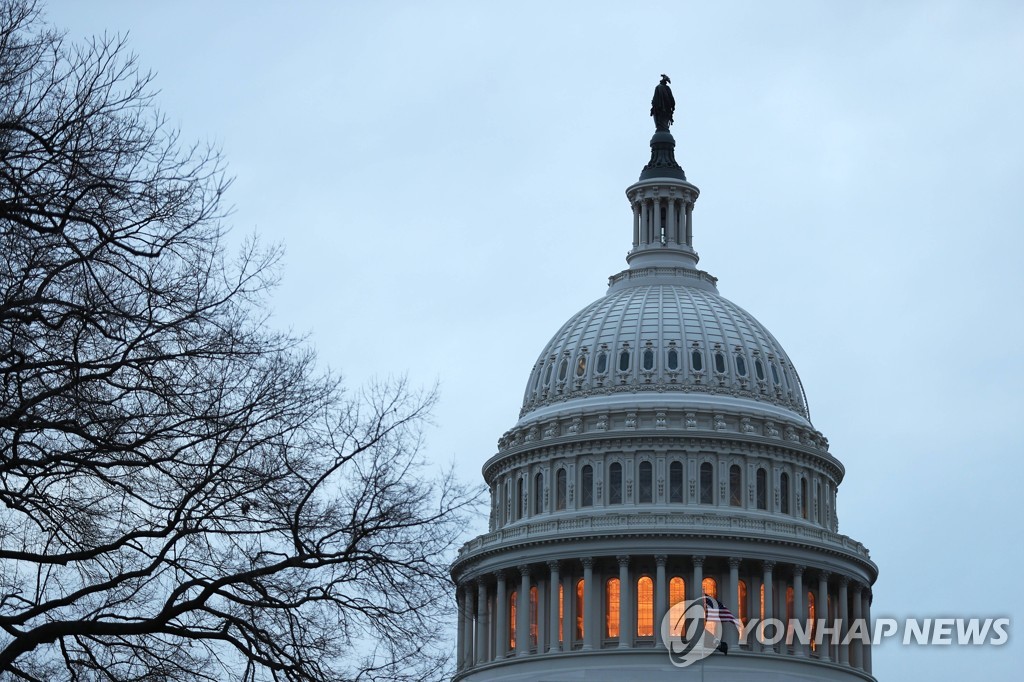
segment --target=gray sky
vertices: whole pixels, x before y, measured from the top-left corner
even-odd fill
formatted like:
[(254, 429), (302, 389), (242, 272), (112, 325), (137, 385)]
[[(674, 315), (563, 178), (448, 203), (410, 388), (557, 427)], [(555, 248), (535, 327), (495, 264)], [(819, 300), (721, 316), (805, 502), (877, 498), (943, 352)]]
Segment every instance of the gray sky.
[[(1001, 2), (437, 3), (399, 2), (49, 2), (48, 17), (75, 37), (126, 32), (143, 65), (156, 71), (160, 105), (188, 139), (212, 140), (222, 147), (236, 181), (229, 195), (237, 237), (253, 232), (287, 245), (283, 283), (275, 298), (275, 323), (309, 333), (324, 362), (357, 384), (373, 375), (406, 374), (420, 386), (440, 380), (442, 398), (427, 453), (439, 462), (452, 460), (471, 481), (516, 419), (528, 373), (546, 341), (570, 315), (604, 293), (607, 277), (622, 269), (632, 232), (625, 193), (649, 157), (649, 98), (661, 72), (671, 75), (676, 99), (677, 157), (702, 193), (694, 214), (695, 246), (724, 294), (763, 321), (793, 358), (808, 394), (813, 420), (848, 470), (838, 496), (840, 531), (867, 544), (880, 568), (873, 616), (1024, 616), (1019, 494), (1024, 466), (1024, 347), (1022, 184), (1024, 180), (1024, 3)], [(1014, 621), (1009, 645), (999, 648), (905, 647), (890, 642), (874, 651), (875, 674), (882, 679), (1019, 679), (1022, 656)]]

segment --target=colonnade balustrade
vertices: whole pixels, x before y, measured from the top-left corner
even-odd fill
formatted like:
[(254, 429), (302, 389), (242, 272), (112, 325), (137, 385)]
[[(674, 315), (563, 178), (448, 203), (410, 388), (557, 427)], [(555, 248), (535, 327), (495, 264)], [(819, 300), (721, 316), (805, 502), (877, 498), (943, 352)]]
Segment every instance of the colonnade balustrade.
[[(870, 646), (859, 633), (843, 643), (858, 619), (870, 623), (870, 587), (847, 575), (824, 568), (738, 557), (660, 555), (596, 556), (519, 565), (462, 580), (458, 588), (458, 668), (462, 670), (504, 659), (606, 649), (650, 649), (664, 646), (661, 622), (673, 604), (707, 594), (722, 603), (740, 620), (740, 625), (709, 623), (716, 634), (741, 651), (812, 658), (871, 672)], [(811, 636), (810, 644), (800, 642), (804, 631)]]

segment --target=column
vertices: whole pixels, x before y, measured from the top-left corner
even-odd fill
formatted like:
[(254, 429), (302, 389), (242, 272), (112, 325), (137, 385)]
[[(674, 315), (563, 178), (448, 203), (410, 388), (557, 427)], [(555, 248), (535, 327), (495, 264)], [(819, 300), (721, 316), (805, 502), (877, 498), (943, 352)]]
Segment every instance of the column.
[(528, 565), (520, 565), (518, 569), (520, 573), (521, 580), (517, 603), (516, 634), (516, 657), (522, 657), (528, 655), (530, 646), (530, 606), (529, 602), (530, 580), (530, 570)]
[(547, 561), (550, 573), (549, 581), (550, 585), (549, 608), (548, 646), (547, 652), (555, 652), (559, 651), (559, 589), (561, 585), (559, 571), (559, 563), (557, 560)]
[(486, 638), (488, 630), (487, 615), (487, 586), (482, 578), (477, 581), (477, 618), (476, 629), (475, 662), (482, 663), (488, 661), (487, 652), (487, 642)]
[(588, 650), (596, 648), (594, 644), (597, 640), (597, 629), (595, 619), (595, 614), (597, 607), (593, 574), (593, 561), (591, 557), (586, 557), (581, 559), (584, 570), (584, 638), (583, 650)]
[(628, 648), (632, 642), (631, 621), (630, 614), (633, 610), (629, 596), (631, 592), (630, 587), (629, 556), (621, 555), (616, 557), (619, 565), (619, 596), (619, 648)]
[(702, 568), (705, 557), (701, 555), (697, 555), (692, 557), (693, 566), (692, 585), (690, 592), (691, 596), (691, 600), (698, 600), (703, 594), (702, 581), (703, 583), (703, 573)]
[(465, 635), (466, 613), (465, 606), (467, 589), (463, 586), (459, 586), (456, 593), (457, 605), (457, 648), (456, 661), (457, 669), (463, 669), (465, 661)]
[(668, 243), (673, 244), (678, 244), (679, 240), (679, 236), (678, 223), (676, 215), (676, 201), (673, 197), (668, 200), (667, 213), (666, 236)]
[[(808, 617), (808, 610), (806, 605), (802, 578), (804, 570), (804, 566), (796, 565), (793, 568), (793, 588), (794, 594), (793, 617), (796, 624), (801, 624), (806, 625)], [(807, 647), (801, 644), (800, 641), (794, 638), (793, 645), (795, 655), (800, 656), (807, 656)], [(792, 632), (795, 623), (787, 623), (787, 632)]]
[(655, 646), (660, 647), (662, 643), (661, 625), (668, 608), (668, 601), (666, 571), (667, 555), (655, 555), (656, 566), (655, 589), (655, 607), (654, 611), (655, 617)]
[(647, 244), (649, 241), (649, 234), (650, 230), (649, 225), (649, 216), (648, 203), (646, 199), (641, 198), (640, 203), (641, 212), (640, 215), (640, 244)]
[[(764, 617), (765, 623), (774, 617), (773, 602), (773, 573), (774, 561), (763, 561), (762, 564), (763, 573), (762, 582), (764, 589)], [(774, 650), (773, 646), (764, 645), (764, 651)], [(762, 626), (762, 634), (764, 634), (764, 630)]]
[[(863, 668), (863, 647), (862, 640), (858, 639), (853, 639), (850, 643), (849, 647), (850, 651), (850, 666), (857, 668)], [(852, 619), (855, 624), (862, 619), (862, 589), (860, 584), (855, 583), (853, 591), (852, 602)], [(858, 628), (858, 633), (864, 633), (863, 628)]]
[(634, 202), (632, 205), (633, 219), (633, 247), (635, 248), (638, 246), (640, 237), (640, 206), (638, 202)]
[(849, 630), (848, 609), (848, 582), (849, 580), (847, 576), (840, 576), (839, 581), (838, 604), (838, 615), (841, 625), (839, 634), (838, 659), (840, 664), (849, 665), (849, 646), (842, 643), (846, 636)]
[(863, 647), (863, 668), (869, 675), (872, 671), (872, 654), (870, 641), (871, 629), (870, 602), (871, 604), (871, 589), (868, 587), (862, 591), (862, 612), (866, 626), (866, 630), (869, 640)]
[(665, 225), (662, 220), (661, 213), (663, 204), (663, 200), (660, 196), (653, 199), (654, 224), (653, 235), (655, 242), (660, 245), (662, 242), (662, 236), (665, 231)]
[[(818, 592), (816, 606), (816, 619), (820, 622), (830, 627), (835, 624), (828, 621), (831, 616), (828, 607), (828, 581), (830, 574), (828, 571), (819, 571)], [(831, 635), (827, 638), (823, 639), (821, 645), (817, 649), (819, 658), (826, 661), (830, 660), (830, 648), (835, 635)]]
[(686, 244), (692, 247), (692, 214), (693, 202), (686, 202), (685, 207), (685, 226)]
[(742, 559), (736, 557), (728, 557), (728, 563), (730, 571), (729, 576), (729, 595), (727, 604), (733, 607), (733, 612), (738, 618), (741, 611), (739, 601), (739, 591), (738, 587), (739, 579), (739, 567)]
[(503, 659), (507, 653), (509, 640), (507, 607), (508, 601), (506, 590), (506, 576), (504, 572), (499, 570), (494, 573), (496, 580), (496, 616), (495, 628), (496, 634), (495, 659)]

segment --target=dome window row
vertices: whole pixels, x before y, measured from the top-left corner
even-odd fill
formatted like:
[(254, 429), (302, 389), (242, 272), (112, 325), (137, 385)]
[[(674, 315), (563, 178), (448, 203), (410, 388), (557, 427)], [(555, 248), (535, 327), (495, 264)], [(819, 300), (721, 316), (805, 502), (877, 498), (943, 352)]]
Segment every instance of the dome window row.
[[(539, 365), (534, 373), (530, 397), (542, 400), (552, 394), (556, 395), (581, 389), (589, 377), (598, 387), (615, 378), (621, 385), (628, 382), (634, 362), (635, 350), (625, 341), (616, 353), (615, 373), (609, 373), (611, 351), (605, 343), (598, 348), (592, 369), (589, 362), (589, 348), (583, 347), (572, 362), (567, 350), (561, 358), (553, 355)], [(729, 378), (730, 364), (736, 377), (744, 388), (748, 388), (751, 364), (758, 387), (763, 394), (771, 387), (777, 396), (786, 395), (792, 397), (795, 393), (796, 384), (784, 360), (769, 354), (765, 360), (758, 349), (751, 352), (752, 358), (738, 345), (730, 353), (718, 342), (711, 349), (712, 378), (721, 385)], [(684, 355), (675, 341), (669, 341), (663, 353), (659, 353), (653, 342), (647, 341), (639, 353), (639, 374), (649, 383), (658, 371), (659, 359), (670, 381), (674, 383), (684, 370), (682, 360)], [(705, 351), (697, 341), (689, 348), (689, 370), (693, 383), (700, 384), (706, 380)], [(575, 385), (569, 385), (570, 366), (574, 368), (572, 374)]]

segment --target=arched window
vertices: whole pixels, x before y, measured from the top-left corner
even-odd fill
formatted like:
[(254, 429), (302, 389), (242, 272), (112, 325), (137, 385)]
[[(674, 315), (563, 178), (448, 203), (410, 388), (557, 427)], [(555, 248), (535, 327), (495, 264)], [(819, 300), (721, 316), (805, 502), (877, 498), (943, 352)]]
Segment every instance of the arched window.
[(648, 576), (641, 576), (637, 582), (637, 637), (654, 637), (654, 588), (652, 579)]
[(648, 461), (642, 461), (639, 465), (639, 484), (638, 489), (639, 503), (651, 503), (653, 500), (653, 470), (652, 463)]
[(730, 506), (738, 507), (742, 505), (742, 475), (741, 468), (737, 465), (731, 465), (729, 472)]
[(823, 523), (824, 518), (823, 507), (823, 497), (821, 493), (821, 488), (820, 481), (815, 480), (815, 521), (818, 523)]
[(563, 510), (566, 508), (567, 488), (567, 476), (565, 468), (558, 468), (556, 475), (556, 510)]
[(609, 504), (622, 504), (622, 465), (617, 462), (610, 464), (609, 471), (609, 484), (608, 488), (609, 496)]
[(759, 510), (767, 510), (767, 474), (766, 470), (758, 467), (756, 475), (756, 505)]
[(718, 599), (718, 588), (716, 579), (712, 577), (707, 577), (702, 580), (701, 588), (702, 586), (702, 593), (715, 599)]
[(713, 504), (713, 492), (714, 488), (713, 481), (713, 468), (712, 464), (708, 462), (703, 462), (700, 467), (700, 504)]
[(575, 637), (576, 641), (582, 641), (584, 637), (584, 579), (579, 579), (576, 584), (575, 615), (576, 625), (575, 629), (576, 633)]
[(611, 578), (606, 581), (605, 615), (606, 631), (606, 638), (619, 638), (620, 582), (618, 578)]
[(587, 356), (585, 355), (580, 355), (577, 360), (575, 372), (577, 378), (583, 378), (586, 372)]
[(515, 517), (516, 521), (524, 517), (523, 501), (523, 477), (517, 477), (516, 482), (516, 497), (515, 506), (516, 512)]
[(735, 357), (737, 372), (738, 376), (744, 377), (747, 375), (746, 360), (744, 356), (738, 353)]
[(669, 473), (669, 501), (672, 503), (683, 503), (683, 466), (681, 462), (675, 461), (670, 464)]
[(715, 371), (719, 373), (724, 373), (726, 370), (726, 363), (724, 354), (720, 352), (715, 352), (714, 355)]
[[(684, 579), (678, 576), (673, 576), (669, 582), (669, 609), (678, 604), (685, 602), (686, 596)], [(678, 636), (682, 634), (683, 623), (682, 612), (672, 614), (673, 621), (671, 626), (673, 636)]]
[(805, 519), (809, 519), (808, 492), (807, 479), (804, 477), (800, 477), (800, 516)]
[(533, 497), (533, 514), (539, 514), (543, 512), (543, 473), (539, 472), (534, 475), (534, 483), (532, 495)]
[(511, 516), (513, 508), (513, 502), (511, 499), (511, 483), (510, 479), (506, 479), (505, 484), (505, 516), (506, 522), (511, 521)]
[(781, 512), (785, 514), (790, 514), (790, 483), (788, 473), (784, 472), (780, 476), (780, 502)]
[(509, 639), (509, 649), (513, 651), (516, 647), (516, 627), (517, 619), (518, 597), (517, 591), (513, 590), (508, 596), (509, 604), (509, 621), (508, 625)]
[(529, 592), (529, 619), (530, 641), (530, 646), (536, 649), (538, 642), (538, 591), (536, 586), (531, 586)]
[(593, 506), (593, 467), (589, 464), (582, 467), (581, 472), (581, 478), (580, 501), (581, 507), (589, 507)]

